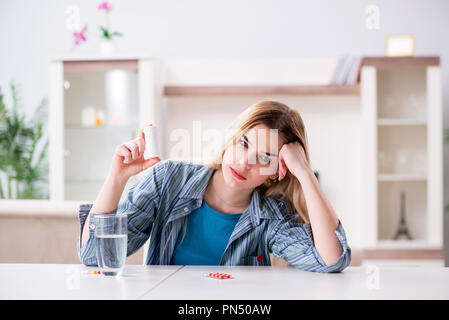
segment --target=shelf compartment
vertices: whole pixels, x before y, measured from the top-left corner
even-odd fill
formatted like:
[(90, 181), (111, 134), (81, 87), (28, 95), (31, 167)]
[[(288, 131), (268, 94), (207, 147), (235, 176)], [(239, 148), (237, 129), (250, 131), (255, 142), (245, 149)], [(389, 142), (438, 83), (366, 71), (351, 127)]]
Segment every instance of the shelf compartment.
[(95, 181), (100, 179), (104, 180), (108, 172), (108, 166), (104, 165), (110, 163), (116, 147), (120, 144), (124, 142), (135, 138), (136, 130), (126, 128), (108, 128), (108, 130), (91, 130), (85, 129), (65, 130), (64, 144), (66, 152), (65, 159), (65, 180), (91, 180)]
[[(105, 181), (106, 177), (102, 177), (94, 179), (65, 179), (65, 198), (74, 201), (81, 201), (94, 202), (96, 197)], [(138, 174), (131, 177), (127, 182), (121, 196), (120, 201), (124, 201), (126, 198), (129, 190), (133, 186), (143, 178), (146, 172), (144, 171)]]
[(392, 69), (378, 70), (377, 80), (378, 94), (377, 92), (378, 102), (377, 118), (381, 119), (427, 119), (426, 82), (426, 68), (413, 68), (411, 69), (405, 69), (398, 72)]
[(427, 126), (378, 126), (378, 175), (389, 174), (402, 174), (416, 176), (426, 176), (427, 172)]
[[(397, 245), (402, 247), (409, 246), (421, 245), (425, 246), (427, 239), (427, 182), (423, 181), (380, 181), (378, 185), (378, 243), (391, 246)], [(399, 224), (401, 211), (401, 201), (400, 196), (401, 192), (405, 193), (405, 209), (406, 223), (413, 240), (403, 239), (393, 240)]]

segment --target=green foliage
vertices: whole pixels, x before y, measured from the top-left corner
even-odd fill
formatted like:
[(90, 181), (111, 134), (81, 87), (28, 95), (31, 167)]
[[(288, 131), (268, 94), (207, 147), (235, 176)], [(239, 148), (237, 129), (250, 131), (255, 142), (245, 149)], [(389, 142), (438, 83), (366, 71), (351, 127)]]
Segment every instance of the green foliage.
[[(19, 114), (19, 110), (20, 99), (18, 94), (16, 84), (10, 83), (13, 105), (12, 111), (7, 109), (4, 101), (4, 97), (0, 87), (0, 170), (7, 174), (8, 186), (8, 190), (3, 190), (0, 183), (0, 198), (6, 198), (7, 197), (11, 199), (12, 191), (12, 181), (17, 180), (16, 191), (17, 199), (48, 199), (49, 195), (36, 187), (36, 182), (43, 181), (47, 181), (46, 176), (48, 172), (48, 168), (45, 164), (46, 154), (48, 147), (48, 138), (43, 138), (43, 131), (47, 109), (47, 99), (43, 99), (30, 120), (27, 121), (24, 114)], [(40, 151), (37, 148), (39, 143), (44, 144)]]
[(100, 26), (100, 29), (102, 32), (103, 37), (109, 40), (114, 36), (124, 36), (119, 32), (114, 32), (110, 33), (108, 29), (107, 29), (102, 26)]

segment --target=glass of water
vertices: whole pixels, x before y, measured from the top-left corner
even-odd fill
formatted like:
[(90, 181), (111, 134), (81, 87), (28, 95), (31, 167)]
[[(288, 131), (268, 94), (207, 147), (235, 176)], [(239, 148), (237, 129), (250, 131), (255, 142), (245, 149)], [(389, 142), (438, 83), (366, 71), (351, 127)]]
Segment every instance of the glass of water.
[(95, 214), (93, 216), (95, 228), (94, 232), (96, 240), (96, 252), (97, 262), (102, 274), (106, 276), (117, 276), (121, 274), (124, 268), (127, 251), (127, 216), (124, 214)]

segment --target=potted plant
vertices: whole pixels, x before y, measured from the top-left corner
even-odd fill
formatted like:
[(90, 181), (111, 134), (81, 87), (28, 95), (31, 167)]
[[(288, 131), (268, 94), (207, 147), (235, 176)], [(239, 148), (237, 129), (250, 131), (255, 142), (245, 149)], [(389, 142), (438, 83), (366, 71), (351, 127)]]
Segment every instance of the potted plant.
[(107, 1), (101, 3), (98, 7), (98, 9), (105, 12), (106, 18), (106, 22), (105, 26), (99, 26), (102, 34), (100, 45), (100, 54), (104, 56), (110, 55), (115, 52), (115, 44), (113, 38), (119, 36), (121, 37), (123, 35), (121, 33), (116, 31), (112, 32), (110, 28), (110, 18), (109, 14), (112, 9), (112, 4)]
[(5, 105), (4, 98), (0, 87), (0, 171), (7, 183), (0, 184), (0, 198), (13, 199), (48, 199), (49, 195), (46, 191), (36, 185), (37, 182), (46, 182), (47, 178), (48, 168), (45, 162), (48, 145), (48, 138), (43, 138), (44, 120), (46, 117), (47, 99), (43, 99), (30, 120), (25, 120), (25, 115), (19, 113), (19, 104), (20, 100), (17, 91), (16, 85), (12, 83), (10, 85), (13, 105), (12, 110), (8, 110)]

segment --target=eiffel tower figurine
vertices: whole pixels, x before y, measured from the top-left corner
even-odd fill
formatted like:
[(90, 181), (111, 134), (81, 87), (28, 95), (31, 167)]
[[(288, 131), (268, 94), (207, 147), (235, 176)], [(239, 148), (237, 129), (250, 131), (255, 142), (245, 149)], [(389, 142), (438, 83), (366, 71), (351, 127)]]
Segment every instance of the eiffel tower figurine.
[(402, 191), (400, 195), (401, 199), (401, 207), (400, 205), (401, 212), (399, 225), (397, 229), (396, 233), (394, 237), (394, 240), (398, 240), (400, 236), (405, 236), (408, 240), (412, 240), (406, 221), (405, 212), (405, 193), (403, 192)]

